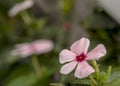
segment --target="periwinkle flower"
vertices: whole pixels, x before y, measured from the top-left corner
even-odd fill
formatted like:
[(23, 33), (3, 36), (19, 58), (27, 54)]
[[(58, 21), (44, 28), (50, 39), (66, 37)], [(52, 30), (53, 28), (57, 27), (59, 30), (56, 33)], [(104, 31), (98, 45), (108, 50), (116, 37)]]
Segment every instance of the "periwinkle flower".
[(53, 42), (50, 40), (44, 39), (40, 39), (42, 40), (37, 40), (31, 43), (26, 43), (18, 44), (16, 45), (14, 50), (11, 51), (11, 53), (14, 57), (15, 56), (27, 57), (34, 54), (41, 54), (46, 53), (52, 50), (54, 45), (53, 46)]
[(98, 44), (94, 49), (89, 52), (88, 51), (88, 50), (90, 43), (89, 39), (85, 38), (81, 38), (81, 39), (72, 44), (71, 48), (69, 49), (71, 50), (66, 49), (62, 50), (59, 55), (59, 59), (61, 64), (67, 63), (64, 65), (63, 65), (60, 71), (60, 73), (64, 74), (68, 74), (74, 70), (75, 68), (74, 76), (78, 78), (84, 78), (88, 76), (95, 71), (87, 62), (87, 60), (97, 60), (106, 54), (106, 49), (103, 44)]

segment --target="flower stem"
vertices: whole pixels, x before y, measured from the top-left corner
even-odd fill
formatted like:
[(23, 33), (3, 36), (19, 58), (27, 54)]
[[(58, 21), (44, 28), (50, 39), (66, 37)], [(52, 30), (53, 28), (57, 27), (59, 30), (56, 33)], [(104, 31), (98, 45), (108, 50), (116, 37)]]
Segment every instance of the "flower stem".
[(27, 25), (31, 24), (32, 21), (30, 17), (26, 11), (22, 11), (24, 12), (21, 12), (21, 16), (25, 24)]
[(95, 86), (97, 86), (97, 82), (96, 81), (91, 74), (89, 77), (92, 82)]
[(98, 80), (99, 72), (99, 68), (96, 61), (94, 60), (93, 59), (92, 63), (94, 67), (97, 80)]
[(40, 76), (40, 72), (41, 72), (39, 63), (37, 57), (38, 56), (32, 56), (32, 64), (35, 71), (38, 76)]

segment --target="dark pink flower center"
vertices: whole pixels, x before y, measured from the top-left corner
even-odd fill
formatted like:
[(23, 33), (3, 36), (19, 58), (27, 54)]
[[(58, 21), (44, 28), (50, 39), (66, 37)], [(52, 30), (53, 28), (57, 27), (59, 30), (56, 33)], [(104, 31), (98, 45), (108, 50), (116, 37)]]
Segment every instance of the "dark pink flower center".
[(81, 62), (85, 60), (86, 56), (84, 53), (79, 54), (81, 55), (76, 56), (76, 60), (77, 62)]

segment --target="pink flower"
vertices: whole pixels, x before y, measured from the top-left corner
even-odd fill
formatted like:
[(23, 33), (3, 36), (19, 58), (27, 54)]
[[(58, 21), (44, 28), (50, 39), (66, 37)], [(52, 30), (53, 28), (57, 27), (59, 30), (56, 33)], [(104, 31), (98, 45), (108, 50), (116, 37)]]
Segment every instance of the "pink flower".
[(43, 39), (39, 40), (37, 40), (32, 43), (26, 43), (18, 44), (16, 45), (14, 50), (12, 51), (11, 52), (12, 55), (16, 56), (27, 57), (33, 54), (41, 54), (46, 53), (52, 50), (53, 48), (53, 42), (49, 40)]
[(11, 53), (14, 57), (15, 56), (28, 57), (29, 56), (33, 54), (33, 53), (30, 48), (30, 44), (28, 43), (24, 43), (20, 44), (17, 44), (15, 47), (15, 49), (11, 51)]
[(26, 0), (20, 3), (18, 3), (9, 10), (8, 14), (10, 17), (14, 17), (16, 15), (20, 12), (32, 7), (34, 3), (34, 1), (32, 0)]
[(48, 52), (52, 50), (53, 48), (53, 42), (49, 40), (43, 39), (39, 40), (37, 40), (32, 43), (31, 46), (31, 47), (35, 54), (40, 54)]
[(85, 38), (83, 38), (79, 40), (72, 44), (71, 49), (70, 47), (70, 51), (66, 49), (65, 49), (61, 51), (59, 56), (61, 57), (59, 59), (61, 64), (67, 63), (64, 65), (63, 65), (60, 71), (60, 73), (65, 74), (67, 74), (71, 72), (75, 69), (75, 71), (74, 76), (78, 78), (84, 78), (88, 76), (95, 71), (87, 62), (86, 60), (97, 60), (106, 54), (106, 49), (103, 44), (98, 44), (94, 49), (89, 52), (88, 53), (88, 48), (90, 44), (90, 43), (89, 39)]

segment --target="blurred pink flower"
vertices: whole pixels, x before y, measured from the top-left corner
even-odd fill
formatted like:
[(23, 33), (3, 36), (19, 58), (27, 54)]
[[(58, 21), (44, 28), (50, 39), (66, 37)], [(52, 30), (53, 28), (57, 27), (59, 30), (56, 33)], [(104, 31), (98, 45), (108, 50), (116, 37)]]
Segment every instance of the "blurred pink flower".
[(64, 65), (63, 65), (60, 71), (60, 73), (65, 74), (67, 74), (71, 72), (76, 68), (74, 75), (75, 77), (80, 78), (84, 78), (88, 76), (95, 71), (87, 62), (86, 60), (98, 60), (98, 59), (106, 54), (106, 49), (103, 44), (98, 44), (94, 49), (87, 53), (90, 43), (89, 39), (85, 38), (83, 38), (79, 40), (72, 44), (71, 49), (70, 51), (66, 49), (62, 50), (59, 55), (60, 57), (59, 59), (61, 64), (67, 63)]
[(11, 54), (15, 56), (27, 57), (33, 54), (41, 54), (46, 53), (52, 50), (53, 48), (53, 42), (49, 40), (43, 39), (39, 40), (37, 40), (30, 44), (28, 43), (17, 44), (15, 47), (15, 49), (11, 51)]
[(32, 7), (34, 3), (34, 1), (32, 0), (26, 0), (20, 3), (18, 3), (11, 8), (8, 13), (8, 14), (10, 17), (14, 17), (16, 15), (20, 12), (27, 9)]
[(53, 48), (53, 42), (49, 40), (43, 39), (35, 41), (31, 44), (32, 51), (33, 49), (35, 54), (40, 54), (48, 52), (52, 50)]
[(17, 55), (22, 57), (26, 57), (31, 55), (32, 54), (34, 53), (32, 51), (31, 53), (30, 44), (26, 43), (21, 43), (23, 44), (18, 44), (16, 45), (14, 50), (11, 51), (11, 53), (13, 56), (17, 56)]

